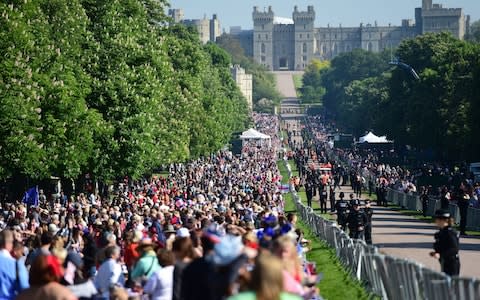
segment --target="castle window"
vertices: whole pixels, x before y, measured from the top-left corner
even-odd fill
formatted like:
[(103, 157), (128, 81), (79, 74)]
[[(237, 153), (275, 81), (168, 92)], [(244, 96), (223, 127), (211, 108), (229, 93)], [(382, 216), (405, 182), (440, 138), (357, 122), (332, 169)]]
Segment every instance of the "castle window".
[(266, 47), (264, 43), (262, 43), (261, 46), (261, 53), (265, 53), (266, 51)]
[(260, 40), (261, 39), (261, 35), (259, 33), (258, 35), (258, 39)]
[(326, 39), (326, 34), (323, 34), (323, 39)]
[(327, 53), (327, 49), (326, 45), (323, 45), (322, 49), (322, 53), (325, 54)]
[(304, 28), (302, 29), (306, 30), (306, 25), (303, 25)]
[(301, 33), (299, 36), (300, 39), (304, 37), (303, 36)]
[(262, 30), (264, 30), (264, 25), (262, 25)]
[(302, 58), (303, 62), (306, 62), (307, 60), (307, 56), (303, 56)]
[(268, 41), (268, 34), (266, 34), (265, 37)]
[(265, 63), (266, 59), (266, 57), (265, 56), (261, 56), (261, 62), (264, 63)]
[(310, 37), (309, 33), (308, 35), (307, 33), (307, 39), (311, 38)]
[(336, 35), (335, 33), (334, 38), (337, 39), (337, 34)]
[(370, 41), (368, 44), (368, 51), (373, 51), (373, 45)]
[(303, 43), (302, 49), (303, 47), (303, 53), (306, 53), (307, 51), (307, 43)]

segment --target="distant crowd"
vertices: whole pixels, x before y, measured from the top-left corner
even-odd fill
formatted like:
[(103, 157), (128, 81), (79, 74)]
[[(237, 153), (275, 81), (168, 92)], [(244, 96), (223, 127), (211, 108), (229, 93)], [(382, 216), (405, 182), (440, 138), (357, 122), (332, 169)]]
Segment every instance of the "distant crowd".
[(53, 299), (214, 299), (260, 299), (264, 300), (291, 299), (319, 299), (319, 291), (315, 286), (318, 281), (315, 265), (304, 258), (309, 244), (297, 227), (295, 214), (285, 212), (279, 172), (276, 165), (277, 153), (280, 147), (278, 118), (257, 113), (254, 117), (258, 130), (272, 137), (271, 145), (246, 145), (239, 156), (227, 150), (184, 164), (171, 164), (167, 176), (155, 176), (136, 181), (126, 178), (113, 186), (113, 193), (105, 198), (93, 192), (71, 196), (60, 193), (55, 198), (40, 193), (39, 205), (33, 206), (19, 202), (5, 205), (0, 210), (0, 299), (48, 300)]

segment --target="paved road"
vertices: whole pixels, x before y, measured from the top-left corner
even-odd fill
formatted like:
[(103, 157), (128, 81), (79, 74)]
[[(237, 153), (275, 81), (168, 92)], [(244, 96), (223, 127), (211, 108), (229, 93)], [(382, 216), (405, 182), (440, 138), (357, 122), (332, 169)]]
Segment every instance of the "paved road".
[(297, 96), (295, 86), (293, 80), (292, 75), (297, 74), (302, 74), (302, 72), (287, 71), (283, 71), (281, 72), (274, 72), (275, 77), (276, 75), (277, 83), (277, 88), (281, 95), (286, 98), (296, 98)]
[[(432, 269), (440, 271), (439, 262), (429, 256), (434, 241), (433, 236), (436, 230), (433, 224), (420, 221), (412, 217), (404, 215), (389, 208), (379, 207), (374, 207), (373, 228), (373, 242), (384, 253), (397, 257), (409, 259), (422, 264)], [(461, 267), (461, 276), (475, 277), (480, 278), (480, 238), (476, 237), (463, 237), (460, 239), (461, 249), (460, 253)], [(289, 107), (297, 105), (298, 101), (292, 94), (294, 90), (292, 77), (286, 73), (277, 74), (279, 90), (287, 97), (282, 104)], [(289, 123), (290, 132), (300, 127), (299, 121), (293, 119)], [(351, 187), (343, 186), (342, 191), (347, 195), (353, 192)], [(318, 202), (314, 203), (314, 207), (318, 208)], [(337, 190), (337, 196), (340, 191)]]
[[(418, 262), (435, 270), (440, 271), (439, 263), (428, 255), (432, 248), (433, 241), (433, 236), (436, 230), (433, 224), (420, 221), (412, 217), (404, 215), (391, 209), (376, 206), (373, 221), (373, 241), (382, 251), (393, 256), (407, 258)], [(460, 237), (460, 246), (461, 276), (477, 277), (480, 278), (480, 238), (476, 237)]]

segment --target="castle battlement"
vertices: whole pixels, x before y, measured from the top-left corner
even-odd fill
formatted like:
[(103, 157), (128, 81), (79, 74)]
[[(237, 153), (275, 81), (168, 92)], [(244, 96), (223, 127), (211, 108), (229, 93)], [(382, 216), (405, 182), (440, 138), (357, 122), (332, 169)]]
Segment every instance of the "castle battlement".
[(309, 22), (310, 21), (315, 20), (315, 14), (314, 7), (312, 6), (308, 6), (307, 11), (299, 11), (297, 6), (295, 6), (294, 9), (294, 11), (292, 15), (293, 19), (296, 20), (300, 21), (301, 20)]
[(273, 11), (271, 6), (268, 7), (268, 11), (263, 11), (265, 12), (260, 11), (256, 5), (254, 8), (253, 14), (252, 14), (254, 22), (273, 22), (275, 15)]
[(400, 26), (383, 26), (375, 24), (361, 24), (357, 27), (330, 26), (318, 28), (314, 26), (316, 14), (313, 6), (308, 6), (307, 11), (301, 11), (295, 6), (292, 15), (292, 19), (276, 17), (271, 6), (268, 10), (260, 11), (257, 6), (253, 8), (253, 15), (254, 29), (251, 37), (254, 60), (268, 69), (275, 70), (304, 70), (312, 59), (330, 60), (342, 53), (349, 52), (355, 49), (363, 49), (367, 51), (378, 52), (385, 51), (396, 47), (403, 41), (425, 33), (448, 32), (462, 40), (468, 29), (468, 16), (464, 15), (462, 8), (445, 8), (439, 4), (433, 4), (433, 0), (421, 0), (422, 6), (415, 9), (415, 19), (403, 19)]
[(463, 13), (463, 9), (461, 8), (435, 8), (431, 9), (422, 11), (422, 16), (425, 17), (458, 17), (462, 15)]

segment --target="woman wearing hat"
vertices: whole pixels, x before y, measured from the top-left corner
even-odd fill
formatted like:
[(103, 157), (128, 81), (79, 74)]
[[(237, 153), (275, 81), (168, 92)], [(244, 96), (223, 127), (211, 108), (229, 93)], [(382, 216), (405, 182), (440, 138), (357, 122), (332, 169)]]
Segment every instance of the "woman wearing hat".
[(145, 238), (140, 241), (137, 250), (140, 254), (140, 258), (133, 269), (131, 275), (131, 279), (135, 282), (148, 280), (151, 275), (157, 271), (160, 267), (155, 251), (157, 245), (149, 238)]
[(452, 228), (453, 220), (448, 211), (441, 210), (437, 210), (435, 214), (435, 223), (440, 230), (435, 235), (434, 251), (429, 254), (440, 261), (442, 272), (450, 276), (459, 276), (460, 264), (458, 252), (459, 252), (459, 234)]

